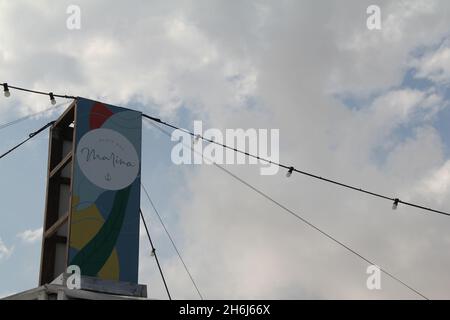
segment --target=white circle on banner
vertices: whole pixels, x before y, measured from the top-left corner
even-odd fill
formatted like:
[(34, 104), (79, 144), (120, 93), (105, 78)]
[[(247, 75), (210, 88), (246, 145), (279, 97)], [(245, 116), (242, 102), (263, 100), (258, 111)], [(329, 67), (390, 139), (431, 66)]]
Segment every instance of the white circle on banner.
[(76, 154), (76, 160), (83, 173), (88, 179), (92, 183), (101, 188), (108, 190), (120, 190), (130, 185), (136, 178), (139, 172), (140, 165), (138, 155), (134, 147), (126, 137), (116, 131), (109, 129), (100, 128), (92, 130), (83, 135), (78, 144)]

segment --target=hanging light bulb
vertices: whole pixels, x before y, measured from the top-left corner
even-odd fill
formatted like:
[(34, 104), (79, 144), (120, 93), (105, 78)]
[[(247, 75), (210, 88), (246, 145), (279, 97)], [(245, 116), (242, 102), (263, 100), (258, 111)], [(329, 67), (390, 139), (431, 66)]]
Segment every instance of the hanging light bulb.
[(4, 96), (6, 97), (10, 97), (10, 93), (9, 88), (7, 83), (3, 83), (4, 92)]
[(51, 92), (49, 93), (51, 104), (54, 105), (56, 104), (56, 101), (53, 93)]
[(292, 174), (294, 170), (294, 167), (290, 167), (287, 173), (286, 172), (286, 177), (288, 177), (289, 178)]
[(395, 199), (394, 200), (392, 207), (393, 210), (396, 210), (398, 206), (400, 200), (397, 198)]
[(156, 252), (155, 248), (152, 248), (152, 250), (150, 254), (152, 257), (155, 256), (155, 250)]
[(195, 134), (194, 143), (195, 144), (197, 144), (201, 137), (200, 133), (199, 135), (198, 133), (196, 136)]

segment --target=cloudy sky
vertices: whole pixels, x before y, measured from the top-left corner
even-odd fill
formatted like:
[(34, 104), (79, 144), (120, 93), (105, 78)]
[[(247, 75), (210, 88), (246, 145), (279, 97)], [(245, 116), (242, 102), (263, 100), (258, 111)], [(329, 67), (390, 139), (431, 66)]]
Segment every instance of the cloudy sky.
[[(450, 210), (450, 1), (445, 0), (373, 1), (126, 1), (52, 1), (0, 0), (0, 82), (42, 90), (85, 97), (140, 110), (192, 130), (194, 120), (202, 120), (204, 128), (280, 129), (280, 161), (305, 170), (446, 211)], [(147, 124), (143, 132), (143, 180), (205, 298), (213, 299), (353, 299), (415, 299), (420, 297), (382, 274), (380, 290), (367, 290), (367, 264), (211, 165), (173, 165), (169, 156), (174, 143)], [(450, 218), (401, 206), (394, 212), (389, 203), (294, 174), (288, 180), (283, 170), (273, 176), (260, 176), (258, 165), (226, 165), (229, 169), (432, 299), (450, 299)], [(0, 161), (0, 296), (37, 286), (47, 161), (47, 133)], [(140, 203), (147, 217), (173, 298), (198, 298), (195, 291), (145, 196)], [(0, 124), (49, 107), (48, 98), (13, 91), (10, 99), (0, 98)], [(147, 284), (150, 298), (167, 298), (145, 237), (141, 237), (140, 282)], [(0, 131), (0, 152), (5, 150), (62, 112), (62, 108)], [(368, 30), (366, 8), (373, 3), (381, 8), (381, 30)], [(67, 29), (67, 6), (74, 4), (81, 8), (81, 30)]]

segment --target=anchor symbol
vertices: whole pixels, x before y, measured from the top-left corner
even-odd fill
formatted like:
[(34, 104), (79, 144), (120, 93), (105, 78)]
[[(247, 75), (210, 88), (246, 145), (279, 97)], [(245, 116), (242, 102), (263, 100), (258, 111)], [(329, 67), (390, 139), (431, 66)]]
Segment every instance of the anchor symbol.
[(105, 177), (106, 182), (107, 181), (111, 181), (111, 176), (108, 172), (106, 176)]

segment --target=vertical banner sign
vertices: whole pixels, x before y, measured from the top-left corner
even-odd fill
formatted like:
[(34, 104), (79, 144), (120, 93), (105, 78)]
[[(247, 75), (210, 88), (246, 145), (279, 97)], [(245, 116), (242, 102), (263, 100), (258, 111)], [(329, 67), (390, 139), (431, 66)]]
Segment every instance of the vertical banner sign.
[(124, 281), (138, 283), (139, 223), (141, 152), (142, 117), (140, 112), (104, 104), (78, 97), (76, 108), (75, 127), (75, 143), (70, 222), (68, 265), (79, 265), (81, 274), (102, 279)]

